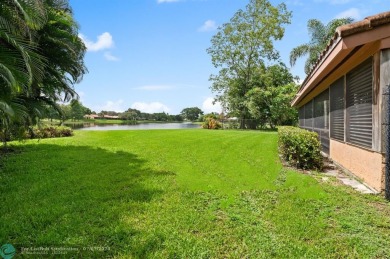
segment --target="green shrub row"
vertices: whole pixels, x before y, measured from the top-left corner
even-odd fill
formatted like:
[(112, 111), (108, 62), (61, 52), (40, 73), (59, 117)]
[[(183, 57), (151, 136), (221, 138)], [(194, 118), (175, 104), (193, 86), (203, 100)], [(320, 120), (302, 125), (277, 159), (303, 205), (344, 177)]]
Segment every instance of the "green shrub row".
[(64, 126), (46, 126), (44, 127), (35, 127), (31, 128), (27, 135), (27, 138), (49, 138), (66, 137), (73, 136), (73, 131), (71, 128)]
[(278, 144), (280, 153), (283, 159), (293, 166), (303, 169), (315, 169), (319, 170), (322, 169), (322, 165), (321, 144), (318, 137), (317, 133), (298, 128), (296, 127), (287, 126), (278, 128), (279, 137)]

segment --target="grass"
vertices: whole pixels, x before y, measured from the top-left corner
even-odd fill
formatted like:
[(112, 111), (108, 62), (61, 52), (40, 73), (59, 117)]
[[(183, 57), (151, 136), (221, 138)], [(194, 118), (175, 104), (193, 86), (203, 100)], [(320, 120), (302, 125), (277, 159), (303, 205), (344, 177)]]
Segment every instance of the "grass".
[(277, 134), (273, 132), (238, 131), (176, 130), (156, 130), (152, 131), (113, 131), (99, 132), (77, 131), (73, 138), (34, 140), (17, 145), (20, 152), (1, 157), (0, 178), (1, 207), (0, 224), (0, 244), (10, 243), (18, 247), (62, 246), (80, 248), (79, 252), (67, 253), (64, 257), (166, 258), (320, 258), (387, 258), (390, 254), (390, 205), (381, 197), (360, 194), (349, 188), (341, 185), (334, 180), (323, 181), (321, 174), (306, 175), (283, 168), (279, 161), (277, 153)]

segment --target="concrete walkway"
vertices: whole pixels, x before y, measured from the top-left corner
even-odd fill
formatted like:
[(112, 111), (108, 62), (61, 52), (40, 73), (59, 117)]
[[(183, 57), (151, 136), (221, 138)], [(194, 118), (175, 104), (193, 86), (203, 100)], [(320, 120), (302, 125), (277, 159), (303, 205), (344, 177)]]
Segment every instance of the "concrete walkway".
[(322, 179), (323, 181), (327, 181), (329, 176), (330, 177), (335, 177), (339, 180), (344, 184), (350, 186), (356, 190), (362, 193), (367, 194), (377, 194), (379, 193), (371, 188), (370, 188), (359, 181), (356, 178), (340, 169), (330, 161), (326, 159), (324, 163), (324, 170)]

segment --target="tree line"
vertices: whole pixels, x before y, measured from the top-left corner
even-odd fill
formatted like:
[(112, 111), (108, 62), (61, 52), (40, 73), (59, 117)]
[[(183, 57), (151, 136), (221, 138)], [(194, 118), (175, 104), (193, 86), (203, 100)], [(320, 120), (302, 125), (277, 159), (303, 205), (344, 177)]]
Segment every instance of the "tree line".
[(80, 120), (84, 119), (89, 115), (95, 115), (100, 116), (97, 118), (103, 118), (108, 115), (117, 117), (116, 119), (133, 121), (140, 121), (144, 120), (153, 121), (164, 121), (169, 122), (173, 121), (180, 122), (185, 120), (190, 121), (202, 121), (204, 113), (200, 108), (196, 107), (192, 107), (184, 108), (180, 113), (175, 115), (169, 114), (165, 112), (151, 113), (141, 112), (140, 110), (129, 108), (125, 112), (107, 111), (103, 110), (99, 112), (92, 111), (91, 109), (85, 106), (77, 99), (72, 99), (69, 104), (63, 104), (59, 105), (56, 109), (52, 107), (49, 108), (47, 114), (46, 112), (45, 118), (52, 120), (59, 120), (63, 122), (69, 120)]

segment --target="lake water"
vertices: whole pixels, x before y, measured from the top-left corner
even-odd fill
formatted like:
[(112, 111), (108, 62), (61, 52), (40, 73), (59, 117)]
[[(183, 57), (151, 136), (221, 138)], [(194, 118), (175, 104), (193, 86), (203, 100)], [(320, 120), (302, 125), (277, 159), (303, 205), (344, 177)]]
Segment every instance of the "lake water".
[(73, 129), (82, 130), (146, 130), (167, 129), (191, 129), (200, 128), (201, 125), (192, 123), (141, 123), (134, 125), (112, 124), (102, 124), (86, 123), (84, 124), (66, 125), (72, 127)]

